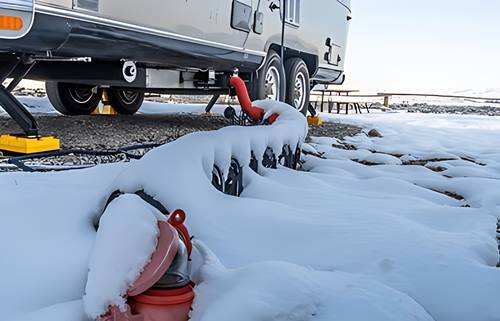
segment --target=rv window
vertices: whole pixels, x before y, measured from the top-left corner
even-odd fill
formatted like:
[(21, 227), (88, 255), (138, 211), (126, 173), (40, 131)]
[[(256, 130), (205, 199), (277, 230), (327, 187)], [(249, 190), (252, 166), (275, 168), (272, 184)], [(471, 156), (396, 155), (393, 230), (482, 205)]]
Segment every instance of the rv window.
[(293, 24), (299, 24), (300, 22), (300, 0), (285, 0), (287, 1), (286, 16), (286, 21)]
[(98, 8), (99, 0), (73, 0), (73, 5), (74, 7), (83, 9), (87, 10), (98, 11)]

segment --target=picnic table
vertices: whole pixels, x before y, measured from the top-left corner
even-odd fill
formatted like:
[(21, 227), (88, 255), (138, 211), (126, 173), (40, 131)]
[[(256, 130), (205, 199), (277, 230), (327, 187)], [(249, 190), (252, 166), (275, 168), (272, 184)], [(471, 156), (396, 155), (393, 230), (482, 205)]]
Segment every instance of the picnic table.
[[(348, 114), (349, 109), (349, 105), (353, 105), (356, 113), (361, 113), (361, 106), (364, 102), (355, 99), (351, 99), (350, 94), (359, 92), (359, 90), (352, 89), (338, 88), (330, 89), (327, 88), (316, 90), (310, 94), (312, 95), (321, 96), (321, 100), (320, 109), (322, 113), (324, 110), (325, 95), (328, 100), (328, 111), (330, 114), (335, 103), (337, 107), (337, 113), (340, 113), (341, 106), (345, 105), (346, 109), (346, 114)], [(318, 100), (315, 100), (315, 108), (317, 108)], [(367, 112), (369, 113), (368, 105), (366, 105)], [(348, 100), (344, 98), (349, 97)]]

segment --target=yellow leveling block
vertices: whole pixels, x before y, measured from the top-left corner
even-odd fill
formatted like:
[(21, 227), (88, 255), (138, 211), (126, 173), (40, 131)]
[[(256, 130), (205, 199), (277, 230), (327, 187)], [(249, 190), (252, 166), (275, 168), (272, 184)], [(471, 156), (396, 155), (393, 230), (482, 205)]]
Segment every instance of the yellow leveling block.
[(30, 154), (53, 151), (58, 151), (60, 148), (60, 140), (53, 137), (27, 138), (27, 137), (8, 135), (0, 135), (0, 150), (14, 153), (23, 154)]
[(113, 116), (118, 115), (118, 114), (111, 105), (105, 105), (101, 107), (97, 107), (92, 113), (92, 115), (100, 115)]
[(313, 117), (312, 116), (308, 116), (307, 119), (309, 125), (313, 125), (318, 126), (322, 124), (322, 122), (321, 118), (317, 116)]
[(102, 100), (103, 106), (101, 107), (97, 107), (92, 113), (92, 115), (104, 115), (111, 116), (118, 115), (118, 112), (110, 105), (107, 92), (106, 90), (103, 90), (102, 97), (101, 102)]

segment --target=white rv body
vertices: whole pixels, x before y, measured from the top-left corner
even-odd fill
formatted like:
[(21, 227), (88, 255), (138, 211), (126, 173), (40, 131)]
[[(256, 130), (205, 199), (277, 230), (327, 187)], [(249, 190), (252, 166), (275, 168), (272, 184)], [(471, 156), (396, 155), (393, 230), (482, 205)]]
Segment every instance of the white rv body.
[[(228, 83), (220, 77), (238, 71), (250, 83), (259, 78), (259, 70), (265, 67), (271, 53), (280, 53), (281, 47), (283, 15), (286, 22), (284, 37), (285, 57), (280, 59), (298, 58), (306, 64), (310, 83), (342, 83), (349, 21), (351, 17), (349, 0), (140, 0), (0, 0), (0, 16), (12, 16), (22, 18), (23, 26), (18, 30), (0, 30), (0, 62), (8, 63), (14, 56), (38, 63), (23, 78), (145, 90), (148, 88), (148, 74), (155, 74), (155, 89), (221, 89)], [(121, 69), (124, 61), (133, 61), (137, 66), (137, 73), (133, 81), (124, 81), (125, 75), (115, 75), (113, 70)], [(179, 72), (181, 79), (193, 80), (189, 86), (180, 81), (172, 88), (172, 77), (176, 77)], [(217, 79), (204, 75), (208, 71), (214, 71)], [(170, 80), (163, 85), (157, 80), (163, 78)], [(14, 71), (9, 77), (19, 76), (20, 71)], [(165, 75), (159, 75), (151, 70), (161, 70)], [(90, 64), (82, 68), (83, 60)], [(90, 72), (99, 67), (102, 71)], [(286, 2), (287, 10), (283, 11)]]

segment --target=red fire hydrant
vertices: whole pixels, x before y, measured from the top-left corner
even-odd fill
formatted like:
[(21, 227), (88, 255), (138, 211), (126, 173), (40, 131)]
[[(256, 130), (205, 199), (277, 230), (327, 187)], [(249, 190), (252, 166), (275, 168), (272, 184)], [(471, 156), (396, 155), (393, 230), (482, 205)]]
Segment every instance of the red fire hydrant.
[(159, 222), (159, 236), (157, 248), (153, 254), (150, 262), (144, 269), (140, 276), (127, 291), (126, 299), (126, 311), (121, 311), (117, 306), (110, 306), (107, 313), (101, 317), (99, 321), (187, 321), (194, 297), (193, 284), (190, 279), (190, 270), (189, 263), (192, 250), (191, 238), (184, 224), (186, 214), (181, 210), (177, 210), (169, 216), (168, 222)]

